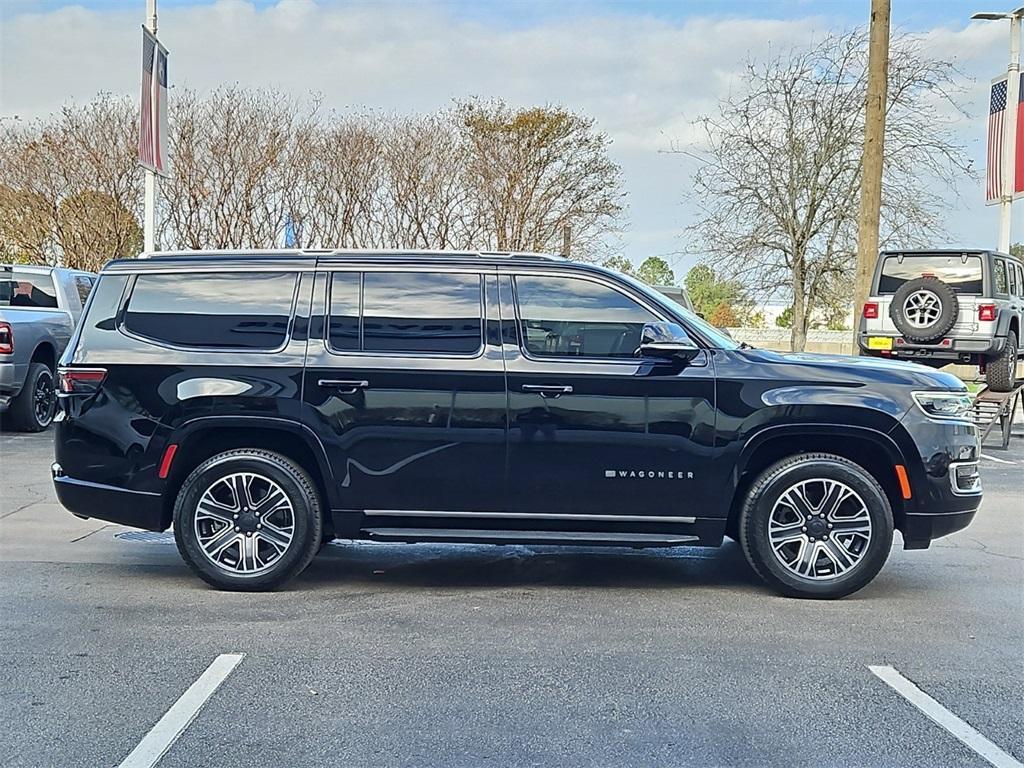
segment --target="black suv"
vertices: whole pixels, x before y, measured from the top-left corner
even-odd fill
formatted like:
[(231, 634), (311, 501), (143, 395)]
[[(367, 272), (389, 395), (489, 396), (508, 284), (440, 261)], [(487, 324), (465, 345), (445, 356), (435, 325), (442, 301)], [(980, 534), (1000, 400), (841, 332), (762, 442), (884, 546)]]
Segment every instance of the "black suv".
[(976, 430), (963, 416), (971, 401), (958, 378), (914, 364), (865, 358), (780, 354), (739, 345), (663, 295), (617, 272), (552, 257), (525, 254), (332, 252), (172, 253), (108, 264), (61, 364), (54, 479), (60, 501), (75, 514), (161, 532), (173, 525), (179, 552), (199, 576), (218, 588), (269, 589), (302, 572), (323, 544), (335, 537), (381, 541), (653, 546), (720, 545), (725, 534), (737, 539), (755, 572), (782, 594), (805, 597), (839, 597), (865, 586), (883, 566), (898, 528), (906, 548), (919, 549), (969, 523), (981, 501)]

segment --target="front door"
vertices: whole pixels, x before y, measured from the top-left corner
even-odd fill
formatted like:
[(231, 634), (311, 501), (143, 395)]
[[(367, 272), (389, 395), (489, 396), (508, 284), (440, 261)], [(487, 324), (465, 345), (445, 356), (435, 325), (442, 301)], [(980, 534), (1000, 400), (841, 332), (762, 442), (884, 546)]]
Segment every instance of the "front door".
[(418, 514), (427, 518), (436, 512), (500, 510), (505, 460), (505, 379), (499, 336), (496, 274), (480, 268), (392, 266), (328, 267), (318, 278), (312, 316), (325, 321), (312, 324), (305, 375), (304, 400), (325, 443), (343, 509), (378, 516), (390, 511)]
[(539, 271), (502, 275), (500, 285), (509, 394), (509, 507), (515, 513), (607, 520), (610, 516), (669, 518), (678, 523), (706, 515), (715, 505), (710, 497), (721, 490), (710, 481), (715, 429), (715, 385), (712, 356), (705, 350), (691, 363), (645, 360), (634, 357), (644, 323), (668, 319), (642, 297), (601, 276), (568, 275)]

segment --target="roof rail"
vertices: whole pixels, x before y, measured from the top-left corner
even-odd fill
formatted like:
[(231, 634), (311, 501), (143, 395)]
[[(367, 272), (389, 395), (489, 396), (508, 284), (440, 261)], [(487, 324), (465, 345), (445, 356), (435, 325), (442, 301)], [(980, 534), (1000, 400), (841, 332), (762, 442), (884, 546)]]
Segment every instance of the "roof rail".
[(505, 251), (474, 251), (431, 249), (352, 249), (346, 248), (326, 249), (238, 249), (193, 249), (143, 252), (138, 255), (137, 259), (148, 259), (156, 257), (247, 256), (301, 257), (322, 256), (395, 256), (452, 257), (509, 258), (547, 260), (564, 260), (563, 256), (531, 252)]

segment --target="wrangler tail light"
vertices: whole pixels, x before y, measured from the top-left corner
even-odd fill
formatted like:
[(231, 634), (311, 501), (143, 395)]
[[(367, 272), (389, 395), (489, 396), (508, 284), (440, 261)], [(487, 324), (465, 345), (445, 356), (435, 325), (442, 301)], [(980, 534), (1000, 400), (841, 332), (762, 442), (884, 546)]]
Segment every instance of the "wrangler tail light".
[(60, 392), (67, 394), (88, 394), (97, 391), (107, 375), (106, 368), (61, 368), (58, 372)]
[(996, 306), (993, 304), (983, 304), (978, 306), (978, 319), (983, 322), (988, 321), (994, 321), (996, 318)]
[(879, 316), (879, 305), (875, 302), (866, 302), (863, 306), (863, 317), (866, 319), (877, 319)]
[(0, 354), (11, 354), (14, 350), (14, 343), (13, 330), (10, 324), (5, 322), (0, 322)]

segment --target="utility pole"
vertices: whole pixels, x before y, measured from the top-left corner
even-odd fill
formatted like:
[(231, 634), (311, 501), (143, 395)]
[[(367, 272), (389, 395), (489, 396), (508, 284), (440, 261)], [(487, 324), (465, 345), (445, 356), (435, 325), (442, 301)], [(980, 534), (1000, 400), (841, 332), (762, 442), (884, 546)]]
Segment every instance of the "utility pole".
[(563, 239), (562, 250), (562, 256), (569, 258), (571, 253), (571, 225), (565, 223), (562, 230)]
[[(155, 236), (156, 172), (146, 167), (144, 171), (144, 214), (143, 218), (144, 242), (144, 248), (146, 252), (156, 251)], [(153, 35), (157, 35), (157, 0), (147, 0), (147, 15), (146, 26)]]
[(883, 172), (890, 29), (890, 0), (871, 0), (867, 91), (865, 109), (865, 135), (862, 159), (857, 256), (854, 297), (854, 350), (860, 350), (857, 338), (860, 313), (869, 295), (871, 282), (878, 256), (882, 176)]
[(972, 19), (991, 20), (1010, 19), (1010, 58), (1007, 69), (1007, 95), (1003, 126), (1002, 149), (1002, 170), (1000, 203), (1000, 216), (998, 250), (1009, 253), (1011, 234), (1011, 219), (1012, 205), (1015, 186), (1015, 170), (1018, 102), (1020, 97), (1020, 41), (1021, 19), (1024, 14), (1024, 7), (1010, 13), (977, 13), (972, 15)]

